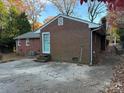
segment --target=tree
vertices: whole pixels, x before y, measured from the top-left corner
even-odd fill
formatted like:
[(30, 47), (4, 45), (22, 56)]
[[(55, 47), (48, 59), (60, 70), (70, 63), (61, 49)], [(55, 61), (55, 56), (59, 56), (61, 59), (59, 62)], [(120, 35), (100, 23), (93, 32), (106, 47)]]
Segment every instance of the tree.
[(7, 21), (6, 17), (7, 15), (7, 11), (4, 4), (2, 0), (0, 0), (0, 51), (1, 53), (1, 48), (2, 44), (1, 41), (2, 33), (5, 28), (6, 24), (6, 19)]
[[(7, 11), (3, 2), (1, 1), (3, 0), (0, 0), (0, 33), (1, 33), (6, 24), (6, 23), (5, 20), (6, 22)], [(1, 34), (0, 36), (1, 38)]]
[[(114, 41), (116, 41), (118, 37), (119, 37), (117, 33), (117, 29), (120, 28), (120, 24), (122, 28), (123, 27), (124, 21), (124, 0), (97, 0), (99, 2), (104, 2), (107, 6), (108, 10), (107, 21), (108, 25), (108, 29), (109, 33), (111, 33), (110, 37), (113, 37), (114, 39)], [(87, 2), (86, 3), (90, 0), (80, 0), (80, 3), (83, 4), (83, 2)], [(90, 1), (95, 2), (96, 0), (92, 0)]]
[(119, 28), (117, 32), (119, 33), (117, 33), (120, 37), (120, 41), (122, 45), (123, 49), (124, 47), (124, 28)]
[(4, 51), (4, 49), (7, 50), (12, 51), (13, 47), (15, 44), (15, 42), (13, 38), (14, 38), (19, 35), (29, 31), (31, 31), (31, 27), (26, 15), (24, 14), (26, 13), (21, 13), (15, 6), (11, 5), (8, 10), (7, 16), (5, 16), (7, 20), (4, 20), (4, 21), (6, 24), (4, 27), (3, 31), (1, 32), (0, 45), (1, 43), (0, 48), (1, 50), (1, 46)]
[[(124, 26), (123, 28), (124, 22), (124, 12), (122, 11), (112, 10), (114, 11), (110, 10), (112, 11), (109, 10), (108, 18), (108, 22), (109, 28), (107, 29), (111, 30), (108, 32), (112, 33), (114, 31), (111, 29), (116, 28), (116, 31), (113, 33), (115, 33), (113, 37), (116, 39), (117, 37), (118, 36), (120, 40), (120, 41), (124, 43)], [(111, 34), (110, 36), (112, 36)], [(115, 39), (114, 41), (116, 41)], [(124, 44), (123, 45), (124, 47)]]
[(40, 28), (43, 24), (39, 22), (36, 22), (35, 24), (30, 27), (35, 30), (36, 30)]
[(15, 37), (19, 31), (17, 27), (17, 18), (20, 13), (16, 8), (15, 6), (12, 6), (9, 8), (9, 12), (7, 17), (8, 21), (7, 19), (7, 24), (6, 28), (4, 32), (5, 32), (9, 33), (7, 35), (6, 33), (7, 37)]
[(89, 19), (91, 22), (95, 22), (94, 21), (100, 14), (105, 12), (106, 10), (106, 8), (104, 4), (105, 3), (99, 2), (97, 0), (93, 2), (90, 0), (88, 2), (87, 0), (88, 9), (88, 13)]
[(27, 14), (26, 16), (25, 12), (21, 13), (18, 17), (17, 15), (17, 28), (19, 31), (18, 35), (19, 34), (20, 35), (25, 33), (31, 31), (31, 26), (27, 18)]
[(12, 6), (17, 7), (15, 8), (21, 12), (24, 12), (26, 8), (23, 2), (23, 0), (4, 0), (5, 3), (7, 7), (11, 7)]
[(33, 32), (34, 30), (34, 25), (38, 20), (38, 19), (41, 15), (41, 14), (45, 7), (45, 2), (44, 2), (41, 0), (23, 0), (24, 6), (25, 4), (26, 10), (25, 11), (28, 16), (28, 18), (33, 26)]
[[(123, 10), (124, 8), (124, 0), (97, 0), (99, 2), (103, 2), (107, 4), (109, 9), (111, 10), (112, 9), (113, 10), (114, 8), (114, 10), (118, 8), (118, 7), (122, 7), (119, 9)], [(83, 4), (83, 2), (87, 2), (89, 0), (80, 0), (80, 4)], [(92, 2), (97, 1), (95, 0), (91, 0)]]
[(12, 39), (17, 36), (27, 32), (30, 31), (31, 31), (31, 26), (29, 22), (25, 13), (23, 13), (19, 14), (21, 13), (17, 11), (16, 7), (12, 6), (11, 7), (9, 10), (8, 18), (7, 22), (7, 26), (6, 26), (5, 31), (3, 31), (2, 35), (3, 33), (2, 37), (5, 38), (11, 38)]
[(48, 0), (53, 3), (53, 4), (57, 9), (60, 13), (68, 16), (72, 15), (74, 13), (74, 9), (76, 5), (76, 1), (78, 0)]
[(5, 50), (10, 50), (11, 52), (15, 43), (13, 39), (16, 35), (17, 37), (17, 35), (19, 31), (17, 28), (17, 23), (16, 19), (17, 21), (18, 12), (14, 6), (11, 6), (8, 11), (8, 15), (6, 16), (7, 20), (5, 21), (6, 25), (4, 28), (4, 29), (1, 34), (1, 37), (0, 42), (3, 48), (5, 48)]
[(116, 27), (111, 27), (107, 30), (110, 30), (107, 32), (111, 35), (109, 37), (110, 43), (114, 43), (115, 46), (117, 43), (117, 41), (120, 41), (119, 38), (120, 40), (120, 37), (117, 30), (119, 29)]
[(43, 23), (47, 23), (48, 22), (55, 17), (53, 16), (48, 16), (44, 21)]
[[(97, 0), (99, 2), (103, 2), (107, 5), (108, 11), (110, 14), (111, 12), (115, 14), (114, 15), (116, 14), (117, 16), (120, 15), (121, 18), (122, 14), (121, 16), (120, 14), (123, 10), (124, 12), (124, 0)], [(83, 2), (87, 2), (86, 3), (90, 0), (80, 0), (80, 3), (83, 4)], [(95, 2), (96, 0), (92, 0), (90, 1)], [(119, 17), (115, 17), (118, 18), (119, 18)], [(113, 17), (113, 16), (112, 15), (112, 17)], [(109, 18), (110, 18), (110, 17), (109, 16)], [(115, 19), (114, 18), (114, 20), (115, 20)], [(117, 20), (118, 20), (118, 19), (117, 18)]]

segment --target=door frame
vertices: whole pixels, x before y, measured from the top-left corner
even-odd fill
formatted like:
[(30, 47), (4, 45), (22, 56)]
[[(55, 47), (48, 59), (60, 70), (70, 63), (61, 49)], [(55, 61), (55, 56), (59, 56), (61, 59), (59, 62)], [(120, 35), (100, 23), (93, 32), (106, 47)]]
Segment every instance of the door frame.
[(45, 34), (49, 35), (49, 43), (50, 41), (50, 32), (42, 32), (42, 53), (46, 54), (50, 54), (50, 46), (52, 45), (49, 45), (49, 51), (45, 51), (44, 48), (44, 38), (43, 38)]

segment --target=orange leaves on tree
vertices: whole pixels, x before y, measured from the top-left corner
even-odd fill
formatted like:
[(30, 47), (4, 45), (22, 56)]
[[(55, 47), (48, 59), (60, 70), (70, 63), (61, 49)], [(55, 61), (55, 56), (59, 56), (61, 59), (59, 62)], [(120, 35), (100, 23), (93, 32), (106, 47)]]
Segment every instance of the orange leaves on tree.
[[(114, 26), (118, 27), (123, 24), (124, 24), (124, 0), (115, 0), (114, 3), (114, 7), (116, 8), (108, 8), (109, 17), (108, 20), (109, 25), (113, 26), (116, 27)], [(110, 3), (110, 5), (111, 5), (111, 4)]]
[(35, 30), (39, 28), (44, 24), (37, 22), (33, 24), (32, 25), (32, 30)]

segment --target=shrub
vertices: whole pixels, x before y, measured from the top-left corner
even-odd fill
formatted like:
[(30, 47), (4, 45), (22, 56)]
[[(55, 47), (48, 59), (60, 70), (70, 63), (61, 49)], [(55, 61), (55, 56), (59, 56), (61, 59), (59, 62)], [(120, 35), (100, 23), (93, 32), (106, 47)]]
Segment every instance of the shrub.
[(79, 58), (77, 57), (73, 57), (72, 60), (74, 62), (79, 62)]
[(43, 62), (47, 62), (51, 60), (51, 55), (49, 54), (43, 54), (45, 55), (40, 55), (37, 57), (37, 61)]

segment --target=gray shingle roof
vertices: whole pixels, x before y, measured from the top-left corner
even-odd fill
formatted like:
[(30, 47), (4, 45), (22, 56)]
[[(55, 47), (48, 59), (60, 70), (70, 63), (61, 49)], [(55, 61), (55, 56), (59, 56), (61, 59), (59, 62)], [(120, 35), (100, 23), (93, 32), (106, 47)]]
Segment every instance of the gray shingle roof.
[(33, 38), (40, 38), (40, 33), (31, 32), (27, 32), (27, 33), (21, 35), (14, 38), (15, 39), (20, 39)]
[(19, 39), (32, 38), (40, 38), (40, 30), (41, 30), (49, 24), (55, 20), (59, 17), (63, 17), (77, 21), (85, 23), (89, 25), (89, 28), (97, 28), (101, 26), (100, 24), (94, 23), (89, 22), (89, 21), (78, 18), (74, 17), (67, 16), (59, 14), (59, 15), (55, 17), (45, 24), (39, 29), (37, 29), (37, 30), (33, 32), (29, 32), (21, 35), (13, 39)]

